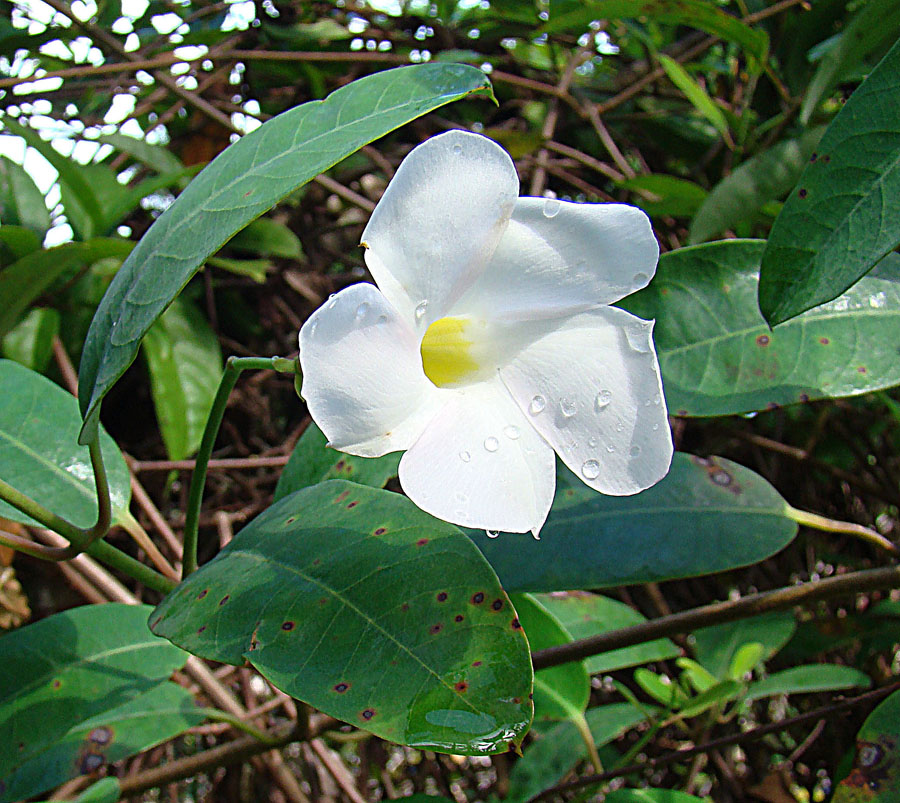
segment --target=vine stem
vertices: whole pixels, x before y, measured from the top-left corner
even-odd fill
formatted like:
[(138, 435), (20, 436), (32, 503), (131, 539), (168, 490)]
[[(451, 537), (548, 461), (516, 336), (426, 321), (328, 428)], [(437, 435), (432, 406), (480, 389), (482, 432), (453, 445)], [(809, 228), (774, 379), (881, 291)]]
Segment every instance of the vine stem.
[(196, 459), (191, 481), (185, 519), (183, 542), (183, 558), (182, 579), (197, 569), (197, 547), (200, 511), (210, 459), (229, 397), (241, 373), (246, 370), (273, 370), (283, 373), (297, 373), (297, 362), (279, 357), (232, 357), (228, 359), (207, 420)]
[(900, 547), (874, 530), (858, 524), (836, 520), (788, 506), (785, 512), (787, 517), (801, 525), (827, 532), (846, 534), (872, 544), (886, 551), (895, 556), (900, 556)]
[(860, 571), (749, 595), (739, 599), (707, 605), (651, 620), (632, 626), (536, 651), (532, 655), (534, 669), (538, 670), (577, 660), (601, 653), (687, 632), (697, 628), (736, 620), (847, 594), (900, 587), (900, 565)]

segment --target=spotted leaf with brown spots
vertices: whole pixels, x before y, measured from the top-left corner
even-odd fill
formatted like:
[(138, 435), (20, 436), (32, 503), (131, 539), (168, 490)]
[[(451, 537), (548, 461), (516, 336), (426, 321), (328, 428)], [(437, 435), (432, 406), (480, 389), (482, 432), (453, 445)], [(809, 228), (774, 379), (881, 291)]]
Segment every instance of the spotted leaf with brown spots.
[(900, 798), (900, 692), (895, 692), (878, 705), (865, 721), (857, 736), (857, 747), (854, 765), (848, 776), (841, 781), (831, 803), (893, 803)]

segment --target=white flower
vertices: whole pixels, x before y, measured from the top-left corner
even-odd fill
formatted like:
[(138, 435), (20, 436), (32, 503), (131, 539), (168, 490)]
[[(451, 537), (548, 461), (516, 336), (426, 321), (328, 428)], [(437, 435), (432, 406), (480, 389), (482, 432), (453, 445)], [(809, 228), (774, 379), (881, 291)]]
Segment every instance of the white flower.
[(667, 473), (673, 450), (652, 334), (652, 324), (608, 305), (646, 285), (655, 271), (659, 251), (648, 218), (637, 208), (616, 204), (580, 204), (518, 196), (519, 181), (511, 157), (490, 138), (453, 130), (418, 145), (401, 164), (363, 233), (366, 263), (377, 285), (358, 283), (340, 292), (313, 314), (299, 332), (303, 395), (312, 416), (335, 449), (368, 458), (406, 449), (399, 467), (400, 484), (413, 502), (431, 515), (459, 525), (496, 531), (538, 533), (549, 512), (555, 489), (555, 453), (590, 487), (609, 495), (632, 495), (654, 484)]

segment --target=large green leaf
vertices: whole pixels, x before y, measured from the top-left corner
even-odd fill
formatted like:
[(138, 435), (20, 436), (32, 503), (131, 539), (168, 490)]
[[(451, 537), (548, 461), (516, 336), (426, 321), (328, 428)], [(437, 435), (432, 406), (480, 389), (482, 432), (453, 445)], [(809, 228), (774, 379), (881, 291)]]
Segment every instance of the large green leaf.
[(719, 133), (726, 142), (731, 142), (728, 124), (723, 111), (713, 100), (706, 91), (687, 71), (681, 64), (668, 56), (661, 53), (658, 57), (661, 65), (669, 79), (685, 96), (700, 114), (707, 119)]
[(731, 240), (680, 249), (664, 255), (651, 285), (623, 302), (622, 306), (643, 317), (656, 319), (654, 333), (669, 410), (679, 415), (718, 416), (765, 409), (811, 399), (847, 396), (900, 384), (900, 367), (894, 344), (900, 340), (900, 256), (890, 253), (878, 268), (842, 296), (771, 330), (754, 305), (760, 259), (765, 245), (763, 241)]
[[(577, 720), (582, 718), (590, 696), (590, 679), (582, 661), (573, 661), (538, 671), (534, 679), (534, 695), (535, 721), (562, 720)], [(514, 595), (513, 601), (531, 650), (535, 651), (572, 642), (572, 636), (552, 613), (530, 594)]]
[(142, 337), (204, 261), (247, 224), (309, 180), (369, 142), (426, 113), (472, 93), (490, 90), (482, 71), (465, 65), (436, 63), (397, 68), (367, 76), (333, 92), (326, 100), (310, 102), (277, 116), (224, 151), (188, 187), (147, 232), (111, 284), (96, 313), (85, 344), (80, 371), (80, 403), (85, 422), (84, 440), (97, 424), (99, 402), (134, 359)]
[(768, 202), (782, 197), (794, 187), (824, 131), (824, 127), (818, 127), (805, 133), (802, 137), (782, 141), (746, 160), (714, 187), (698, 210), (691, 222), (689, 238), (691, 243), (704, 242), (743, 221), (751, 218)]
[(693, 633), (694, 643), (694, 652), (698, 662), (717, 678), (727, 678), (735, 654), (747, 643), (757, 643), (763, 646), (763, 656), (766, 661), (779, 651), (788, 641), (796, 629), (796, 622), (791, 611), (780, 611), (765, 614), (750, 618), (699, 629)]
[(831, 299), (845, 291), (900, 242), (900, 42), (896, 43), (860, 87), (856, 90), (827, 129), (815, 153), (774, 224), (763, 256), (758, 305), (772, 326)]
[(550, 19), (542, 30), (549, 32), (579, 28), (586, 31), (591, 22), (598, 19), (631, 19), (645, 17), (656, 22), (687, 26), (698, 29), (741, 45), (750, 57), (758, 62), (765, 59), (768, 49), (768, 37), (765, 31), (751, 27), (705, 0), (550, 0)]
[(900, 5), (894, 0), (868, 0), (839, 35), (836, 42), (822, 58), (814, 76), (806, 90), (800, 112), (800, 121), (807, 124), (819, 104), (842, 78), (873, 52), (895, 40), (900, 32)]
[(43, 238), (52, 223), (43, 195), (30, 176), (22, 166), (3, 156), (0, 160), (0, 221), (5, 225), (15, 225), (24, 227)]
[(746, 697), (748, 701), (778, 694), (786, 694), (818, 692), (871, 686), (871, 680), (868, 675), (852, 667), (830, 664), (814, 664), (802, 666), (797, 666), (774, 673), (750, 685)]
[[(12, 771), (34, 761), (40, 766), (42, 757), (73, 729), (81, 730), (116, 708), (149, 691), (183, 665), (187, 657), (183, 651), (156, 637), (147, 629), (146, 619), (151, 607), (111, 603), (71, 609), (0, 637), (0, 652), (3, 656), (4, 670), (0, 675), (0, 729), (7, 747), (0, 754), (0, 778), (7, 780)], [(55, 783), (51, 780), (45, 785), (15, 794), (7, 787), (4, 799), (15, 799), (31, 795)]]
[(34, 371), (43, 372), (51, 359), (53, 338), (59, 334), (61, 317), (57, 310), (44, 307), (36, 307), (31, 309), (15, 327), (0, 339), (0, 356), (13, 360)]
[(6, 784), (0, 791), (0, 803), (22, 799), (60, 784), (76, 776), (94, 772), (104, 765), (116, 762), (173, 737), (204, 720), (205, 714), (195, 707), (191, 693), (174, 683), (162, 682), (134, 699), (75, 724), (56, 741), (41, 752), (20, 763), (0, 784)]
[[(574, 639), (581, 639), (642, 623), (647, 619), (628, 605), (606, 597), (586, 592), (568, 592), (537, 595), (538, 601), (558, 619)], [(609, 672), (619, 669), (676, 657), (681, 654), (680, 648), (667, 638), (652, 641), (588, 657), (584, 662), (587, 669), (591, 674)]]
[(495, 753), (521, 741), (532, 717), (532, 672), (527, 643), (513, 608), (491, 569), (457, 528), (427, 516), (401, 495), (337, 480), (306, 488), (280, 500), (241, 531), (215, 559), (193, 574), (165, 599), (150, 618), (153, 630), (200, 656), (233, 664), (249, 661), (277, 687), (327, 713), (396, 742), (467, 754)]
[[(76, 444), (80, 423), (76, 401), (73, 396), (48, 379), (10, 360), (0, 360), (0, 457), (0, 477), (20, 491), (77, 526), (85, 528), (93, 525), (97, 518), (97, 503), (93, 472), (87, 448)], [(114, 518), (127, 511), (130, 499), (130, 475), (118, 447), (105, 432), (101, 430), (101, 446), (108, 477)], [(31, 518), (0, 500), (0, 516), (23, 523), (36, 524)]]
[(396, 477), (401, 453), (392, 453), (376, 458), (363, 458), (339, 452), (326, 447), (327, 439), (315, 422), (310, 422), (295, 447), (279, 478), (274, 495), (276, 501), (293, 492), (329, 479), (343, 479), (382, 489), (391, 477)]
[(604, 799), (604, 803), (702, 803), (703, 799), (686, 793), (674, 790), (649, 788), (635, 789), (623, 788), (608, 793)]
[(900, 797), (900, 753), (897, 748), (900, 743), (900, 692), (894, 692), (869, 715), (858, 733), (856, 757), (852, 772), (839, 784), (831, 803), (895, 803)]
[(795, 536), (797, 525), (785, 516), (786, 502), (762, 477), (725, 459), (704, 459), (677, 453), (668, 475), (652, 488), (631, 497), (605, 496), (585, 487), (560, 487), (539, 542), (528, 536), (505, 535), (489, 539), (483, 532), (467, 531), (499, 575), (505, 589), (512, 591), (552, 591), (609, 587), (714, 573), (758, 562), (784, 547)]
[(205, 425), (223, 373), (223, 364), (221, 350), (215, 334), (197, 307), (184, 299), (178, 298), (153, 325), (143, 341), (143, 350), (148, 366), (154, 404), (164, 443), (170, 459), (179, 460), (192, 455), (199, 447)]

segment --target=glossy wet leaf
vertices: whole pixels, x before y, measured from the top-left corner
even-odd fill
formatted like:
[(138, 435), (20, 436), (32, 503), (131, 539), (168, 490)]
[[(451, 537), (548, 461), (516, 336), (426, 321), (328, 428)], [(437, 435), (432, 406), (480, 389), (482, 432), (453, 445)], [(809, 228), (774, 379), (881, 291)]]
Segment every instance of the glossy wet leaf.
[(295, 447), (278, 481), (274, 495), (276, 501), (293, 492), (329, 479), (343, 479), (378, 488), (383, 488), (391, 478), (396, 477), (401, 453), (392, 453), (376, 458), (363, 458), (339, 452), (326, 447), (327, 439), (315, 423), (310, 421)]
[(849, 288), (900, 242), (900, 44), (899, 40), (849, 99), (829, 127), (772, 228), (762, 263), (759, 296), (760, 309), (773, 326), (834, 298)]
[(80, 368), (80, 403), (86, 426), (85, 438), (96, 424), (100, 401), (135, 358), (140, 341), (149, 328), (208, 257), (250, 222), (292, 192), (363, 145), (420, 116), (471, 93), (489, 91), (489, 84), (482, 70), (459, 64), (422, 64), (372, 74), (336, 90), (324, 101), (311, 101), (275, 117), (228, 148), (208, 166), (150, 228), (116, 276), (97, 311), (86, 340)]
[(849, 775), (840, 782), (831, 803), (892, 803), (900, 797), (900, 692), (895, 692), (876, 707), (867, 718), (857, 735), (856, 756), (853, 768)]
[(655, 22), (686, 26), (704, 31), (741, 45), (750, 57), (757, 60), (763, 60), (768, 50), (768, 37), (765, 31), (753, 28), (704, 0), (550, 0), (550, 19), (543, 29), (549, 33), (574, 28), (580, 31), (587, 30), (589, 23), (598, 19), (631, 19), (645, 17)]
[(216, 335), (198, 308), (184, 299), (178, 298), (154, 324), (148, 332), (142, 344), (143, 352), (147, 362), (154, 405), (163, 441), (170, 460), (181, 460), (194, 454), (199, 447), (205, 425), (223, 373), (222, 353)]
[(326, 713), (395, 742), (465, 754), (504, 752), (511, 741), (520, 742), (531, 719), (532, 672), (528, 647), (514, 610), (491, 570), (460, 531), (419, 511), (403, 496), (343, 481), (329, 481), (286, 496), (246, 526), (216, 558), (193, 574), (162, 602), (150, 619), (154, 631), (202, 657), (239, 665), (246, 659), (280, 689)]
[[(534, 738), (524, 750), (524, 756), (515, 762), (510, 773), (507, 799), (513, 801), (524, 801), (559, 782), (581, 761), (588, 757), (583, 739), (571, 722), (560, 722), (548, 727), (536, 725), (532, 730)], [(645, 714), (628, 703), (616, 703), (589, 709), (584, 715), (597, 748), (601, 747), (611, 742), (644, 720)]]
[[(590, 693), (590, 679), (582, 662), (575, 661), (541, 670), (534, 675), (534, 691), (535, 721), (560, 720), (573, 720), (582, 716), (587, 705)], [(535, 651), (571, 642), (572, 636), (553, 615), (532, 595), (515, 595), (513, 601), (531, 650)]]
[(770, 330), (753, 303), (757, 291), (759, 264), (766, 243), (758, 240), (730, 240), (676, 250), (663, 255), (652, 285), (625, 300), (623, 306), (642, 317), (656, 319), (654, 334), (669, 411), (678, 415), (715, 416), (762, 410), (801, 401), (854, 395), (900, 384), (900, 366), (894, 344), (900, 340), (900, 255), (889, 254), (876, 269), (839, 298)]
[(774, 695), (817, 692), (856, 688), (868, 688), (872, 683), (868, 675), (852, 667), (830, 664), (813, 664), (794, 667), (770, 674), (766, 678), (752, 683), (747, 691), (747, 699), (752, 700)]
[(0, 159), (0, 220), (3, 224), (20, 226), (43, 238), (51, 224), (50, 214), (47, 208), (43, 195), (30, 176), (21, 165), (2, 155)]
[[(47, 751), (73, 729), (78, 729), (154, 688), (185, 663), (188, 656), (181, 650), (152, 634), (146, 626), (146, 619), (151, 607), (111, 603), (70, 609), (0, 637), (0, 652), (4, 659), (4, 672), (0, 674), (0, 726), (7, 748), (0, 752), (0, 778), (8, 779), (12, 770), (32, 761), (42, 764)], [(47, 787), (42, 786), (14, 794), (7, 786), (7, 793), (14, 799), (31, 795)]]
[[(76, 444), (80, 423), (76, 398), (50, 380), (12, 361), (3, 359), (0, 363), (0, 443), (0, 477), (47, 508), (79, 527), (90, 527), (97, 521), (96, 492), (88, 448)], [(129, 470), (116, 445), (105, 432), (101, 430), (101, 446), (108, 477), (114, 518), (127, 511), (131, 495)], [(35, 523), (31, 518), (0, 500), (0, 516), (26, 524)]]
[(189, 691), (171, 682), (163, 682), (130, 701), (76, 724), (56, 741), (38, 754), (18, 764), (12, 772), (4, 777), (5, 791), (0, 793), (0, 803), (17, 800), (51, 788), (79, 775), (90, 773), (169, 739), (202, 722), (206, 717), (195, 705)]
[(769, 612), (752, 618), (712, 626), (694, 631), (694, 654), (698, 662), (719, 678), (726, 678), (736, 652), (744, 645), (750, 643), (757, 643), (763, 646), (766, 661), (777, 653), (789, 640), (796, 629), (796, 622), (791, 611)]
[[(626, 604), (606, 597), (586, 592), (561, 593), (536, 595), (536, 599), (559, 620), (574, 639), (580, 639), (646, 622), (645, 617)], [(606, 652), (586, 658), (583, 663), (590, 674), (610, 672), (615, 670), (675, 657), (681, 654), (680, 648), (668, 639), (659, 639), (637, 645)]]
[(699, 243), (710, 239), (742, 222), (753, 218), (766, 203), (783, 197), (794, 187), (824, 131), (824, 127), (818, 127), (807, 132), (801, 138), (784, 140), (744, 161), (714, 187), (707, 196), (691, 221), (689, 239), (690, 243)]
[(552, 591), (611, 587), (713, 573), (754, 563), (782, 549), (796, 534), (796, 524), (785, 516), (785, 501), (762, 477), (725, 459), (704, 460), (677, 453), (668, 475), (654, 487), (630, 498), (601, 495), (575, 481), (571, 488), (561, 483), (540, 539), (507, 534), (489, 540), (482, 532), (466, 530), (499, 575), (505, 589), (512, 591)]
[(700, 803), (703, 799), (676, 790), (647, 788), (641, 789), (627, 789), (623, 788), (608, 793), (604, 799), (604, 803)]

